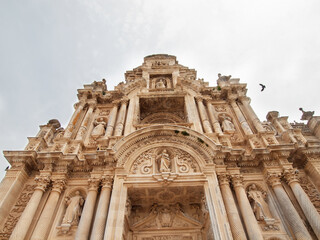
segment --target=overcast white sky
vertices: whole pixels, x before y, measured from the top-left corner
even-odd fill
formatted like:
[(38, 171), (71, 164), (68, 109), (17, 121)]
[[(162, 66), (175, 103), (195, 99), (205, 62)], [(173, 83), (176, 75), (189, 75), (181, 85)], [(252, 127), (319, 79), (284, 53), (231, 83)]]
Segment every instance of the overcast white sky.
[[(0, 150), (22, 150), (27, 143), (27, 137), (35, 136), (39, 125), (46, 124), (49, 119), (58, 118), (64, 128), (73, 113), (73, 104), (77, 102), (77, 89), (88, 83), (106, 78), (109, 91), (124, 79), (124, 72), (141, 65), (144, 56), (159, 53), (165, 53), (175, 55), (181, 64), (197, 70), (199, 76), (215, 87), (218, 72), (235, 77), (248, 84), (248, 95), (252, 100), (252, 105), (261, 120), (265, 120), (267, 111), (278, 110), (281, 116), (289, 116), (290, 121), (299, 121), (301, 114), (298, 109), (313, 110), (319, 115), (320, 61), (320, 0), (207, 0), (190, 1), (184, 0), (139, 1), (129, 0), (100, 1), (86, 0), (57, 0), (53, 1), (39, 0), (1, 0), (0, 5), (0, 116)], [(1, 153), (0, 162), (0, 179), (5, 174), (4, 169), (8, 164)], [(268, 87), (261, 93), (259, 83), (264, 83)]]

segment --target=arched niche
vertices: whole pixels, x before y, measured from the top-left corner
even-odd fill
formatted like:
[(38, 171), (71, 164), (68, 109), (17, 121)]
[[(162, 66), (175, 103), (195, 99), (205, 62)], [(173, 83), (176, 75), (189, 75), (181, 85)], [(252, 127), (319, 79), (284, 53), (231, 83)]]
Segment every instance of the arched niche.
[(177, 158), (176, 155), (180, 155), (189, 156), (194, 162), (194, 169), (202, 171), (205, 166), (209, 164), (213, 164), (213, 160), (222, 146), (217, 144), (206, 136), (188, 128), (172, 125), (156, 125), (140, 129), (123, 138), (115, 145), (113, 149), (115, 153), (114, 157), (117, 162), (117, 167), (122, 167), (129, 172), (132, 170), (132, 166), (141, 154), (150, 153), (152, 159), (148, 164), (158, 164), (152, 161), (156, 161), (157, 156), (161, 155), (163, 150), (167, 150), (169, 156), (175, 163), (175, 168), (182, 167), (182, 173), (184, 165), (180, 164), (183, 157)]
[(144, 118), (141, 122), (141, 124), (170, 124), (181, 123), (186, 122), (178, 116), (172, 113), (164, 112), (159, 112), (150, 115)]

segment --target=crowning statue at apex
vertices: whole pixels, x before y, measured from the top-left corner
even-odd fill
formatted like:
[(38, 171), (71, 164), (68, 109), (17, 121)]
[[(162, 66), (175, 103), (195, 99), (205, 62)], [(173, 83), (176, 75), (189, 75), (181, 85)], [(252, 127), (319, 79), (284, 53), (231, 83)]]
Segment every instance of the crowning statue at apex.
[(125, 73), (125, 82), (121, 82), (114, 90), (107, 90), (106, 80), (96, 81), (77, 91), (79, 100), (75, 105), (75, 110), (66, 129), (61, 127), (59, 121), (54, 119), (41, 126), (37, 136), (28, 138), (29, 142), (23, 151), (4, 151), (4, 155), (11, 165), (0, 185), (0, 238), (13, 240), (20, 239), (43, 240), (47, 239), (108, 240), (160, 240), (289, 239), (320, 239), (320, 193), (320, 118), (302, 110), (307, 123), (290, 123), (276, 111), (268, 112), (266, 121), (261, 122), (251, 107), (246, 87), (239, 79), (218, 74), (217, 86), (211, 86), (202, 79), (197, 78), (196, 71), (179, 64), (175, 56), (163, 54), (146, 56), (142, 65)]

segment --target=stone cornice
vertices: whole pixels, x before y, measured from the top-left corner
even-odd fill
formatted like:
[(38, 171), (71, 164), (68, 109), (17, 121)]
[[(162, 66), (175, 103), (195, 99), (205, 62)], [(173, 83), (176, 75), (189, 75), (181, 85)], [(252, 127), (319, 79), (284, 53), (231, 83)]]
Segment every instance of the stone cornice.
[(17, 168), (22, 167), (26, 167), (31, 170), (32, 169), (38, 169), (37, 157), (37, 153), (34, 151), (3, 151), (5, 157), (14, 169), (16, 166)]

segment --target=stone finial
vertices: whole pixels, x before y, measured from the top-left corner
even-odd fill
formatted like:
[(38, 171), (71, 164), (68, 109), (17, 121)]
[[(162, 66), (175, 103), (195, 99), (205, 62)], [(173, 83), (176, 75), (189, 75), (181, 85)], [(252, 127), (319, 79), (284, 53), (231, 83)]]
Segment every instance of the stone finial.
[(107, 91), (107, 88), (106, 81), (107, 80), (103, 79), (100, 81), (95, 81), (90, 85), (92, 86), (94, 90), (98, 90), (98, 89), (103, 91)]
[(314, 114), (314, 111), (304, 111), (303, 108), (299, 108), (299, 110), (304, 114), (302, 115), (300, 120), (308, 120), (312, 118)]
[(227, 76), (222, 76), (221, 73), (218, 73), (218, 80), (221, 81), (229, 81), (231, 77), (231, 75)]
[(267, 120), (271, 122), (275, 119), (279, 117), (279, 112), (277, 111), (270, 111), (269, 113), (268, 111), (267, 117), (266, 115)]
[(60, 128), (61, 126), (60, 122), (56, 119), (52, 119), (48, 121), (47, 125), (51, 125), (56, 129)]

